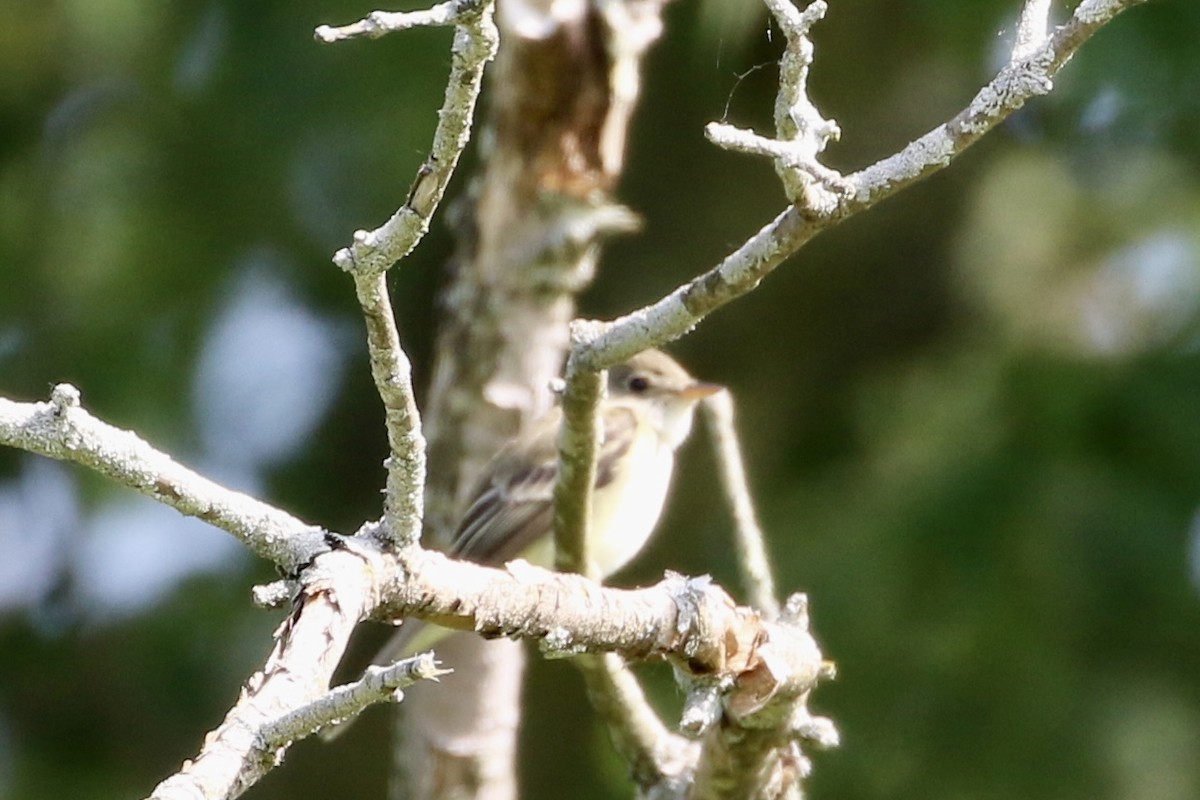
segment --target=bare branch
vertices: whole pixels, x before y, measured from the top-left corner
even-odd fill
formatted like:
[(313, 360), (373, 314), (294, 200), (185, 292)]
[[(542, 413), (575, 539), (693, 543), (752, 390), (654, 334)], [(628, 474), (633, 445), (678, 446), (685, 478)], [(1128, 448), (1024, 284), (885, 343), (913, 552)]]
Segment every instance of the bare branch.
[(660, 300), (611, 322), (586, 321), (573, 326), (582, 342), (573, 354), (581, 368), (596, 369), (611, 367), (650, 347), (660, 346), (687, 333), (711, 312), (755, 288), (765, 276), (820, 231), (796, 206), (790, 206), (710, 271), (681, 286)]
[(809, 70), (813, 61), (813, 45), (809, 35), (810, 28), (826, 14), (827, 6), (824, 0), (814, 0), (801, 12), (789, 0), (763, 0), (785, 34), (787, 44), (780, 61), (780, 76), (774, 111), (776, 136), (774, 140), (726, 124), (712, 123), (706, 127), (706, 136), (722, 148), (772, 157), (787, 198), (817, 214), (828, 214), (848, 188), (839, 173), (820, 164), (818, 157), (828, 143), (840, 137), (840, 129), (835, 121), (824, 118), (808, 96), (807, 89)]
[(813, 685), (796, 667), (818, 656), (815, 643), (808, 633), (807, 599), (800, 594), (790, 597), (779, 619), (780, 626), (796, 635), (785, 641), (781, 639), (766, 657), (757, 663), (752, 675), (741, 675), (733, 688), (722, 696), (723, 724), (711, 726), (707, 732), (690, 797), (699, 800), (738, 800), (749, 797), (799, 797), (799, 782), (810, 773), (811, 765), (799, 746), (805, 742), (823, 747), (836, 746), (838, 735), (830, 720), (811, 716), (806, 701)]
[(134, 434), (99, 421), (81, 406), (79, 390), (69, 384), (59, 384), (53, 388), (50, 402), (20, 403), (0, 398), (0, 443), (89, 467), (124, 486), (143, 493), (189, 516), (194, 516), (234, 535), (255, 553), (291, 572), (326, 548), (323, 531), (261, 501), (219, 485), (181, 465)]
[(451, 71), (430, 155), (420, 169), (405, 203), (383, 227), (371, 232), (356, 231), (353, 246), (335, 253), (334, 262), (354, 275), (356, 291), (366, 321), (373, 378), (384, 406), (389, 448), (384, 515), (386, 534), (400, 548), (417, 542), (423, 521), (426, 472), (426, 447), (412, 385), (410, 363), (401, 346), (384, 276), (391, 266), (413, 250), (425, 233), (458, 161), (469, 140), (472, 118), (479, 94), (485, 64), (494, 57), (497, 41), (490, 0), (454, 0), (420, 12), (392, 14), (377, 11), (353, 25), (338, 29), (323, 26), (317, 30), (317, 38), (329, 42), (360, 35), (373, 37), (419, 25), (455, 25)]
[(687, 579), (671, 574), (654, 586), (636, 589), (605, 588), (579, 575), (554, 572), (517, 560), (500, 569), (450, 559), (432, 551), (413, 549), (383, 563), (381, 603), (372, 616), (383, 621), (414, 616), (454, 629), (473, 630), (488, 637), (513, 636), (541, 640), (551, 636), (554, 648), (575, 653), (612, 651), (633, 659), (662, 654), (685, 665), (686, 670), (711, 675), (734, 674), (773, 636), (790, 636), (751, 608), (739, 606), (708, 578)]
[(792, 4), (792, 0), (764, 0), (785, 34), (786, 46), (780, 62), (780, 77), (774, 112), (777, 138), (793, 145), (796, 155), (790, 159), (775, 159), (775, 166), (789, 201), (800, 204), (815, 211), (826, 210), (836, 201), (819, 184), (814, 185), (811, 175), (813, 168), (820, 168), (818, 157), (828, 143), (839, 138), (840, 130), (836, 122), (823, 118), (808, 96), (808, 73), (813, 60), (813, 45), (809, 35), (810, 28), (825, 15), (827, 7), (823, 0), (814, 0), (801, 13)]
[(356, 273), (354, 277), (356, 290), (366, 324), (372, 375), (384, 407), (390, 454), (386, 462), (388, 476), (384, 502), (385, 535), (400, 547), (416, 544), (419, 539), (424, 512), (423, 503), (426, 474), (426, 446), (412, 384), (411, 365), (400, 343), (386, 283), (386, 273)]
[(451, 176), (470, 137), (471, 123), (481, 87), (485, 64), (494, 57), (498, 42), (491, 0), (461, 0), (439, 6), (430, 11), (417, 13), (430, 15), (449, 6), (447, 21), (455, 24), (450, 74), (430, 153), (417, 175), (404, 205), (382, 226), (373, 231), (356, 231), (353, 246), (338, 251), (332, 260), (345, 271), (371, 274), (385, 271), (413, 250), (428, 230), (431, 217), (440, 203)]
[(1022, 10), (1011, 55), (1011, 59), (1015, 61), (1028, 57), (1035, 49), (1043, 44), (1047, 36), (1051, 6), (1051, 0), (1026, 0)]
[(668, 730), (650, 706), (638, 682), (619, 656), (609, 653), (598, 656), (586, 656), (576, 659), (574, 663), (584, 675), (591, 704), (606, 725), (616, 748), (628, 765), (634, 781), (643, 789), (678, 780), (694, 770), (700, 746)]
[(1025, 57), (1013, 60), (979, 91), (968, 106), (951, 120), (914, 141), (900, 152), (848, 177), (856, 188), (857, 196), (851, 204), (851, 211), (858, 211), (887, 197), (948, 165), (950, 161), (1035, 96), (1048, 93), (1053, 87), (1052, 79), (1082, 45), (1119, 13), (1146, 0), (1083, 0), (1068, 22), (1058, 27)]
[(559, 463), (554, 494), (555, 567), (562, 571), (577, 572), (598, 579), (588, 551), (590, 516), (596, 472), (596, 462), (600, 420), (596, 410), (604, 392), (604, 372), (577, 371), (569, 360), (562, 398), (563, 420), (559, 444)]
[[(962, 112), (891, 156), (835, 183), (845, 189), (829, 202), (788, 207), (718, 265), (654, 303), (611, 322), (580, 321), (574, 326), (580, 343), (572, 353), (580, 369), (610, 368), (647, 347), (659, 346), (685, 334), (711, 312), (757, 287), (761, 280), (816, 235), (946, 166), (957, 156), (1029, 100), (1052, 89), (1052, 79), (1078, 48), (1120, 12), (1146, 0), (1083, 0), (1067, 23), (1057, 28), (1026, 56), (1009, 63), (982, 89)], [(810, 166), (809, 174), (821, 174)]]
[(798, 173), (804, 173), (809, 181), (814, 181), (826, 190), (841, 195), (851, 194), (853, 188), (840, 173), (821, 164), (809, 154), (809, 147), (802, 143), (772, 139), (729, 124), (712, 122), (705, 126), (706, 137), (715, 144), (729, 150), (774, 158), (786, 169)]
[(376, 39), (388, 34), (418, 27), (446, 26), (458, 24), (466, 18), (479, 13), (480, 0), (449, 0), (425, 10), (402, 12), (373, 11), (361, 20), (348, 25), (336, 27), (325, 25), (319, 26), (313, 34), (317, 40), (327, 44), (354, 38)]
[(736, 550), (743, 583), (751, 604), (772, 619), (779, 614), (779, 605), (764, 536), (753, 505), (734, 421), (734, 401), (729, 391), (722, 391), (706, 399), (704, 407), (720, 471), (720, 476), (733, 515)]
[(207, 736), (201, 752), (178, 772), (158, 785), (150, 796), (151, 800), (213, 800), (237, 797), (279, 763), (286, 745), (263, 737), (263, 731), (276, 731), (277, 722), (323, 695), (353, 629), (374, 600), (374, 579), (379, 563), (373, 564), (363, 558), (379, 551), (363, 547), (361, 553), (340, 549), (324, 554), (301, 574), (305, 588), (276, 634), (277, 642), (262, 671), (252, 676), (222, 724)]
[(298, 708), (263, 726), (259, 733), (263, 749), (270, 750), (288, 746), (295, 741), (307, 737), (321, 728), (355, 716), (369, 706), (382, 702), (400, 702), (403, 698), (402, 689), (420, 681), (437, 679), (452, 672), (438, 666), (432, 652), (418, 654), (387, 666), (369, 666), (360, 680), (335, 688), (308, 704)]

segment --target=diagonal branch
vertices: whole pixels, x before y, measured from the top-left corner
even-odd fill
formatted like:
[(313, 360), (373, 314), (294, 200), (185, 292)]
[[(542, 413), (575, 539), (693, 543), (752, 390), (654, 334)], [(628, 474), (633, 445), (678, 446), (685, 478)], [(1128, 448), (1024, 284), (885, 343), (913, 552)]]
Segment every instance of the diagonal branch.
[(96, 418), (81, 406), (79, 390), (69, 384), (59, 384), (53, 388), (50, 402), (18, 403), (0, 397), (0, 443), (86, 466), (126, 486), (174, 508), (186, 515), (197, 517), (237, 537), (255, 553), (291, 573), (326, 548), (322, 530), (245, 494), (225, 488), (178, 463), (131, 432), (114, 427)]
[(703, 405), (717, 458), (720, 476), (733, 517), (735, 545), (743, 584), (748, 594), (751, 605), (773, 618), (779, 614), (779, 604), (765, 543), (765, 538), (755, 512), (734, 421), (734, 401), (729, 391), (722, 391), (705, 400)]
[(438, 667), (432, 652), (425, 652), (386, 666), (369, 666), (360, 679), (335, 688), (308, 704), (295, 709), (264, 726), (258, 734), (265, 748), (275, 749), (288, 746), (295, 741), (311, 735), (323, 727), (354, 717), (370, 705), (389, 701), (398, 702), (403, 699), (402, 689), (424, 680), (435, 680), (451, 671)]
[[(372, 231), (356, 231), (353, 246), (337, 251), (333, 260), (343, 270), (359, 273), (379, 273), (385, 271), (413, 250), (427, 232), (433, 214), (443, 198), (446, 187), (469, 140), (473, 115), (481, 89), (484, 66), (494, 58), (499, 40), (493, 17), (493, 3), (489, 0), (470, 0), (436, 7), (452, 6), (455, 12), (444, 19), (455, 24), (450, 73), (429, 156), (419, 170), (405, 203), (384, 225)], [(317, 36), (325, 41), (337, 41), (323, 36), (331, 30), (323, 26)]]
[(273, 736), (279, 733), (278, 722), (322, 696), (353, 629), (374, 599), (373, 572), (360, 555), (340, 549), (322, 555), (301, 575), (305, 587), (276, 635), (276, 644), (262, 671), (252, 676), (220, 726), (210, 733), (196, 758), (185, 763), (182, 769), (156, 786), (149, 800), (211, 800), (237, 797), (278, 764), (287, 746)]
[(608, 653), (598, 656), (583, 656), (574, 661), (584, 676), (590, 701), (598, 716), (607, 726), (615, 747), (625, 761), (636, 784), (644, 789), (682, 778), (693, 771), (699, 752), (698, 745), (669, 730), (650, 706), (637, 680), (618, 655)]
[(1048, 93), (1053, 87), (1053, 79), (1079, 48), (1119, 13), (1147, 0), (1084, 0), (1076, 8), (1071, 18), (1023, 56), (1015, 57), (994, 78), (977, 93), (968, 106), (952, 119), (921, 137), (896, 154), (846, 178), (855, 188), (856, 196), (849, 206), (853, 212), (873, 204), (949, 165), (950, 161), (1034, 97)]
[(807, 208), (791, 205), (712, 269), (651, 304), (611, 322), (589, 322), (577, 325), (580, 341), (573, 354), (582, 370), (610, 367), (649, 347), (662, 345), (687, 333), (710, 313), (757, 287), (765, 277), (816, 235), (943, 168), (1030, 99), (1051, 91), (1053, 78), (1085, 42), (1121, 12), (1146, 0), (1083, 0), (1070, 18), (1025, 55), (1012, 60), (953, 118), (913, 142), (899, 152), (839, 181), (821, 165), (811, 163), (802, 169), (813, 175), (825, 175), (833, 186), (831, 203), (810, 203)]

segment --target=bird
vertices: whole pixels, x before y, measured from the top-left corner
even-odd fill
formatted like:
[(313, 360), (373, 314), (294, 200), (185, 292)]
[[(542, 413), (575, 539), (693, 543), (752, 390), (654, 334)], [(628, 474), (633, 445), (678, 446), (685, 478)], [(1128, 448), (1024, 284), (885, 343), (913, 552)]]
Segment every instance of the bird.
[[(691, 431), (696, 402), (724, 388), (716, 384), (698, 381), (662, 350), (649, 349), (608, 370), (607, 392), (597, 411), (600, 427), (590, 523), (589, 552), (594, 573), (604, 578), (622, 568), (642, 549), (660, 518), (668, 492), (675, 452)], [(553, 493), (557, 477), (558, 439), (564, 413), (557, 405), (524, 433), (507, 442), (486, 467), (457, 528), (449, 554), (455, 558), (496, 566), (518, 557), (540, 566), (553, 567)]]
[[(647, 542), (663, 511), (674, 466), (675, 452), (690, 434), (697, 402), (724, 389), (721, 385), (696, 380), (678, 362), (659, 349), (648, 349), (609, 369), (605, 394), (596, 411), (600, 426), (587, 548), (593, 573), (603, 580), (633, 559)], [(447, 554), (451, 557), (496, 567), (517, 558), (548, 568), (554, 567), (553, 498), (558, 466), (558, 439), (563, 419), (562, 408), (557, 405), (523, 432), (507, 442), (486, 465), (469, 498)], [(388, 664), (427, 648), (450, 631), (409, 620), (377, 654), (374, 664)], [(322, 732), (325, 739), (337, 738), (345, 723)]]

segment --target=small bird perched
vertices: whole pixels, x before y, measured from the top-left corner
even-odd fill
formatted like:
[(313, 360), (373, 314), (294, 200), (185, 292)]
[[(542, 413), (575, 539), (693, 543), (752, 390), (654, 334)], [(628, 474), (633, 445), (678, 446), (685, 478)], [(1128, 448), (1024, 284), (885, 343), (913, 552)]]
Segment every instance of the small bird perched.
[[(608, 371), (607, 394), (596, 411), (601, 424), (589, 529), (589, 552), (596, 574), (606, 578), (630, 561), (645, 545), (663, 510), (674, 462), (674, 452), (689, 435), (697, 402), (723, 389), (720, 385), (696, 381), (683, 367), (660, 350), (647, 350)], [(564, 415), (558, 406), (533, 424), (529, 430), (506, 443), (484, 470), (456, 532), (448, 555), (482, 564), (498, 565), (518, 557), (548, 569), (554, 566), (553, 495), (557, 477), (558, 437)], [(373, 660), (377, 664), (389, 664), (433, 645), (450, 631), (413, 620), (396, 633)], [(320, 734), (327, 742), (339, 737), (353, 719), (325, 727)]]
[[(596, 412), (601, 424), (590, 523), (588, 552), (598, 575), (605, 578), (629, 562), (645, 545), (663, 510), (674, 462), (674, 453), (690, 433), (696, 402), (723, 389), (719, 385), (697, 381), (670, 356), (652, 348), (608, 370), (607, 393)], [(486, 565), (499, 565), (518, 557), (548, 569), (554, 566), (553, 495), (557, 475), (558, 437), (563, 415), (557, 406), (532, 425), (529, 431), (509, 441), (485, 468), (458, 527), (448, 555)], [(378, 655), (375, 663), (388, 663), (433, 643), (430, 636), (415, 636), (420, 627), (409, 623)]]

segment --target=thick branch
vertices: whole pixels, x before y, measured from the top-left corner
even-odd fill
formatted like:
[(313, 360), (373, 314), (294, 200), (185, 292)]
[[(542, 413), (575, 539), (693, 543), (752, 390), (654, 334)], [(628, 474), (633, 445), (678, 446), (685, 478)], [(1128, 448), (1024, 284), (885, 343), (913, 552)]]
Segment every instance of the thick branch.
[(180, 465), (130, 431), (118, 429), (95, 418), (80, 405), (80, 392), (73, 386), (61, 383), (52, 390), (50, 402), (20, 403), (0, 398), (0, 443), (89, 467), (121, 484), (149, 496), (189, 516), (197, 517), (237, 537), (257, 554), (291, 573), (326, 548), (321, 530), (256, 499), (221, 486)]
[(279, 721), (323, 695), (351, 633), (374, 598), (373, 572), (359, 555), (339, 550), (321, 556), (301, 575), (305, 586), (291, 613), (276, 633), (277, 643), (261, 672), (253, 675), (221, 725), (206, 737), (202, 751), (177, 773), (161, 783), (150, 796), (151, 800), (212, 800), (237, 797), (280, 762), (284, 748), (277, 738)]
[(413, 550), (401, 554), (395, 567), (388, 560), (381, 568), (389, 569), (376, 616), (384, 621), (414, 615), (451, 628), (474, 630), (490, 637), (517, 636), (548, 641), (544, 646), (571, 653), (614, 651), (633, 659), (663, 655), (684, 665), (687, 671), (708, 675), (735, 675), (754, 659), (759, 647), (776, 637), (788, 642), (793, 635), (748, 607), (737, 606), (727, 594), (707, 578), (686, 579), (671, 574), (654, 586), (637, 589), (605, 588), (579, 575), (552, 572), (517, 560), (499, 569), (453, 560), (432, 551)]
[[(802, 742), (825, 748), (838, 745), (838, 733), (830, 720), (812, 716), (807, 708), (807, 699), (813, 684), (805, 674), (795, 672), (795, 666), (820, 657), (808, 632), (807, 599), (802, 595), (792, 595), (778, 619), (783, 628), (802, 635), (778, 641), (768, 657), (759, 662), (753, 674), (740, 676), (738, 688), (721, 696), (722, 717), (707, 732), (689, 796), (692, 800), (734, 800), (799, 797), (799, 783), (810, 771), (810, 763), (799, 747)], [(820, 677), (832, 677), (832, 666), (823, 665)], [(757, 685), (759, 692), (747, 689)]]

